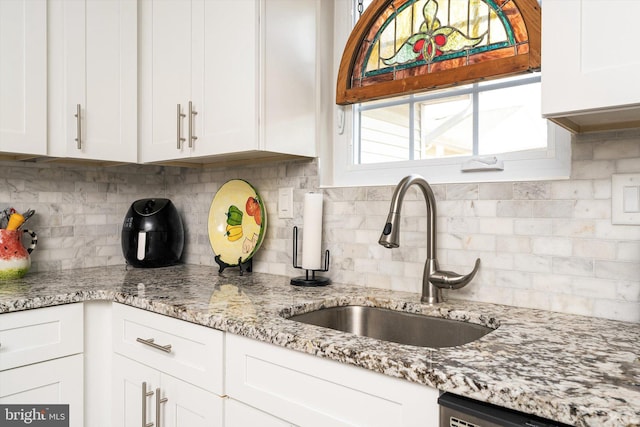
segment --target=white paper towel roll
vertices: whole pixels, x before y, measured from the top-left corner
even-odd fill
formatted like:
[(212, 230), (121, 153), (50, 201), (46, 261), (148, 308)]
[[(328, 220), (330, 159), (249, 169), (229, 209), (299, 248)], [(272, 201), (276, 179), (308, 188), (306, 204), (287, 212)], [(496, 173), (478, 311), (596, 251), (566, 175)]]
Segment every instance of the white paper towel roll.
[(323, 193), (306, 193), (304, 199), (303, 222), (302, 268), (309, 270), (321, 270), (321, 253), (322, 223)]

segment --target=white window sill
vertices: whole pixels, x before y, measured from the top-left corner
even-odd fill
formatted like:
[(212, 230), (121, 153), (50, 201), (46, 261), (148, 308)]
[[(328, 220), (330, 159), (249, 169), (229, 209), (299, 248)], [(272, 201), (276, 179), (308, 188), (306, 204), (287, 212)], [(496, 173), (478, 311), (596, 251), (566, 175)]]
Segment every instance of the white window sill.
[(333, 161), (323, 164), (332, 163), (333, 170), (322, 169), (321, 187), (340, 187), (394, 185), (409, 174), (419, 174), (432, 184), (441, 183), (459, 183), (549, 180), (569, 179), (571, 169), (571, 133), (555, 125), (550, 125), (548, 135), (548, 148), (544, 150), (536, 150), (498, 155), (498, 159), (504, 161), (504, 171), (485, 171), (463, 172), (461, 167), (472, 157), (462, 157), (417, 161), (397, 162), (357, 165), (352, 164), (351, 144), (345, 142), (350, 130), (345, 129), (342, 135), (334, 135)]

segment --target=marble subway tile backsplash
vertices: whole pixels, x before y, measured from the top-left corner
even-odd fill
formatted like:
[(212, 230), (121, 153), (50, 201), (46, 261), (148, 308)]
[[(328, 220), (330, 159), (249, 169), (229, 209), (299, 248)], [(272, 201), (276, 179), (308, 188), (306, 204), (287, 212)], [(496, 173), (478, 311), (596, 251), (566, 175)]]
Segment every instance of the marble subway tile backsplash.
[[(611, 225), (611, 173), (640, 172), (640, 130), (579, 135), (573, 145), (572, 179), (554, 181), (433, 185), (438, 207), (438, 258), (442, 268), (467, 273), (477, 257), (482, 259), (481, 270), (468, 287), (449, 293), (452, 297), (640, 322), (640, 226)], [(19, 209), (35, 208), (39, 213), (28, 225), (41, 234), (40, 246), (33, 254), (33, 270), (40, 271), (124, 264), (120, 246), (120, 229), (125, 214), (132, 201), (146, 197), (167, 197), (173, 200), (183, 218), (186, 235), (184, 262), (212, 266), (212, 274), (218, 274), (207, 233), (208, 212), (214, 194), (228, 179), (241, 178), (254, 184), (266, 202), (269, 229), (262, 247), (255, 258), (254, 271), (294, 276), (303, 274), (292, 267), (292, 226), (302, 226), (303, 193), (320, 189), (317, 161), (301, 160), (284, 162), (208, 169), (149, 166), (123, 166), (103, 168), (30, 162), (0, 162), (0, 208), (11, 204)], [(324, 243), (331, 252), (331, 276), (334, 281), (358, 285), (420, 292), (426, 240), (425, 203), (416, 188), (407, 194), (402, 219), (401, 248), (390, 250), (376, 244), (386, 218), (394, 186), (324, 189)], [(294, 187), (294, 219), (277, 218), (278, 188)], [(230, 269), (224, 275), (238, 274)]]
[[(525, 182), (433, 185), (438, 205), (438, 258), (442, 268), (462, 273), (470, 271), (476, 258), (482, 258), (481, 270), (475, 280), (463, 290), (449, 292), (453, 297), (640, 322), (640, 226), (611, 225), (611, 173), (640, 172), (640, 153), (633, 148), (640, 145), (640, 130), (578, 136), (574, 144), (574, 176), (569, 180)], [(378, 287), (420, 292), (425, 256), (426, 225), (424, 201), (416, 188), (411, 190), (404, 202), (400, 249), (388, 250), (377, 244), (389, 207), (393, 186), (324, 189), (324, 243), (331, 252), (331, 276), (334, 281), (353, 283), (365, 287)], [(189, 229), (186, 262), (214, 265), (206, 233), (208, 204), (216, 189), (228, 179), (243, 178), (255, 184), (267, 202), (269, 228), (262, 250), (255, 256), (255, 271), (296, 276), (302, 273), (291, 266), (291, 238), (293, 225), (302, 225), (303, 193), (318, 190), (317, 164), (313, 161), (297, 161), (283, 164), (231, 168), (219, 171), (216, 180), (202, 171), (181, 169), (176, 181), (167, 184), (167, 194), (183, 209)], [(277, 219), (277, 190), (281, 187), (294, 187), (294, 219)], [(193, 199), (206, 203), (200, 207)]]
[(0, 165), (0, 209), (10, 206), (21, 212), (31, 208), (37, 211), (25, 227), (33, 230), (39, 235), (38, 246), (31, 256), (32, 264), (31, 271), (47, 271), (124, 264), (120, 243), (121, 225), (127, 210), (133, 200), (143, 197), (161, 197), (164, 193), (165, 175), (172, 172), (162, 167), (146, 166), (136, 166), (98, 167), (30, 161), (15, 162), (3, 161)]

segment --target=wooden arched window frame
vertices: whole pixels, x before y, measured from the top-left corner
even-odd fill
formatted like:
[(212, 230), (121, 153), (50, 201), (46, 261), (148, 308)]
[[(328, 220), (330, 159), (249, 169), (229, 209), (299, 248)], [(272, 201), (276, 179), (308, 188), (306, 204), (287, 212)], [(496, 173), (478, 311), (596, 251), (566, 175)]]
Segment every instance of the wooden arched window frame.
[(385, 98), (519, 74), (540, 70), (541, 36), (541, 8), (536, 0), (374, 0), (354, 27), (344, 50), (337, 78), (336, 104), (344, 105)]

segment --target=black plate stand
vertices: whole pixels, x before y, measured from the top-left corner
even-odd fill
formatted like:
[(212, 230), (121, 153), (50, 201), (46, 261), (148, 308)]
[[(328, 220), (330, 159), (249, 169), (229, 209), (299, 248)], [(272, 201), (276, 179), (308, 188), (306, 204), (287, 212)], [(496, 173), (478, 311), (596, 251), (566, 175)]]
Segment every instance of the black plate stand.
[(238, 267), (240, 272), (240, 276), (243, 276), (243, 272), (252, 272), (252, 258), (243, 263), (241, 262), (242, 258), (240, 257), (238, 260), (238, 264), (234, 265), (230, 265), (226, 263), (220, 259), (220, 255), (216, 255), (214, 259), (219, 266), (219, 273), (222, 273), (225, 269), (234, 267)]

